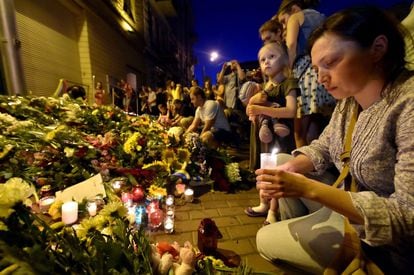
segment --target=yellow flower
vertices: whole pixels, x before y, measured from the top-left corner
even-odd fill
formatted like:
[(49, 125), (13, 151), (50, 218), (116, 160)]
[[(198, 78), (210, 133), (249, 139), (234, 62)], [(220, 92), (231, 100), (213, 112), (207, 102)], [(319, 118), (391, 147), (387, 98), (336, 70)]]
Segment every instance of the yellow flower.
[(48, 211), (48, 213), (52, 218), (52, 220), (55, 220), (61, 217), (61, 207), (63, 204), (64, 203), (60, 200), (56, 200), (50, 207)]
[[(140, 139), (140, 134), (139, 132), (135, 132), (130, 136), (124, 144), (123, 148), (126, 154), (134, 155), (135, 153), (134, 147), (136, 149), (138, 145), (137, 144), (139, 137)], [(140, 148), (139, 150), (141, 150)]]
[(155, 185), (151, 185), (148, 190), (149, 195), (153, 197), (163, 197), (167, 195), (167, 191), (166, 188), (163, 188)]
[(28, 184), (27, 182), (20, 178), (15, 177), (10, 179), (4, 184), (0, 184), (0, 217), (6, 218), (14, 212), (13, 208), (17, 203), (22, 202), (26, 202), (26, 199), (30, 197), (35, 191), (33, 187)]
[(99, 231), (103, 229), (108, 223), (107, 224), (107, 220), (104, 216), (100, 215), (97, 215), (97, 216), (89, 218), (90, 219), (84, 219), (76, 229), (76, 233), (78, 237), (82, 240), (86, 239), (88, 237), (88, 233), (90, 232)]
[(180, 162), (184, 163), (185, 162), (189, 162), (190, 160), (191, 154), (188, 149), (184, 148), (181, 148), (177, 150), (177, 158)]
[(75, 149), (67, 147), (65, 147), (64, 150), (64, 152), (67, 158), (68, 156), (68, 158), (72, 157), (75, 151)]
[(99, 214), (103, 216), (110, 217), (118, 216), (121, 217), (125, 217), (127, 213), (127, 210), (120, 201), (113, 201), (106, 205), (105, 206), (100, 212)]
[(0, 231), (8, 231), (8, 227), (1, 221), (0, 222)]

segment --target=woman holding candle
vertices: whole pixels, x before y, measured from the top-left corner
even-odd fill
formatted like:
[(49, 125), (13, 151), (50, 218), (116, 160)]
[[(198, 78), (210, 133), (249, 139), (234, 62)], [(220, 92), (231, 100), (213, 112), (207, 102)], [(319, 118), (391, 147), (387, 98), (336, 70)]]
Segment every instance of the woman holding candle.
[[(296, 99), (298, 88), (296, 80), (289, 77), (288, 66), (288, 54), (285, 46), (278, 42), (271, 42), (264, 45), (260, 50), (258, 54), (261, 70), (269, 79), (265, 85), (265, 89), (251, 98), (246, 108), (246, 113), (251, 118), (253, 126), (258, 122), (256, 118), (260, 116), (266, 116), (272, 118), (277, 118), (279, 122), (292, 130), (287, 136), (279, 137), (279, 148), (284, 152), (290, 152), (294, 149), (293, 124), (293, 119), (296, 114)], [(265, 223), (268, 224), (276, 221), (277, 201), (273, 199), (269, 204), (269, 200), (260, 196), (260, 205), (253, 207), (249, 207), (244, 211), (247, 215), (256, 217), (259, 216), (267, 216)], [(257, 138), (251, 138), (251, 155), (257, 155), (257, 150), (260, 146), (257, 143)], [(274, 107), (268, 104), (271, 102), (277, 103), (280, 107)], [(259, 131), (259, 137), (261, 134), (263, 125)], [(273, 166), (277, 165), (274, 161)]]
[[(288, 202), (286, 208), (280, 203), (280, 212), (291, 218), (262, 228), (257, 233), (257, 247), (262, 256), (270, 260), (279, 259), (315, 273), (321, 273), (335, 255), (343, 239), (344, 221), (343, 216), (348, 218), (358, 233), (364, 253), (387, 274), (408, 274), (414, 260), (413, 246), (414, 242), (414, 138), (414, 79), (411, 72), (405, 70), (403, 35), (395, 22), (378, 9), (370, 7), (340, 11), (328, 18), (311, 36), (310, 45), (313, 66), (319, 71), (318, 79), (339, 102), (329, 124), (320, 137), (309, 145), (293, 151), (294, 159), (272, 170), (262, 169), (257, 170), (257, 186), (267, 198), (273, 198)], [(354, 129), (350, 131), (352, 139), (348, 160), (350, 175), (356, 184), (358, 192), (351, 192), (329, 186), (301, 175), (312, 172), (321, 173), (333, 164), (340, 172), (345, 164), (340, 160), (344, 147), (344, 139), (354, 116), (356, 120)], [(303, 197), (326, 206), (310, 215), (303, 203)], [(300, 205), (303, 211), (290, 211), (296, 208)]]

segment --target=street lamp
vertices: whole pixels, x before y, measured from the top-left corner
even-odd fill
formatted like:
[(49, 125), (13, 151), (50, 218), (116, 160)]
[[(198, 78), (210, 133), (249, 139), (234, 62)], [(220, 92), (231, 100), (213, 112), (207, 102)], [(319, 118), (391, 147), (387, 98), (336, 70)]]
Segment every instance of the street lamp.
[[(211, 51), (209, 55), (210, 57), (210, 62), (215, 62), (217, 59), (218, 61), (219, 55), (217, 51), (212, 51), (212, 53)], [(203, 81), (204, 81), (206, 76), (205, 65), (203, 65), (202, 69), (202, 73)]]
[(213, 62), (218, 59), (219, 55), (218, 55), (217, 51), (212, 51), (210, 54), (210, 61)]

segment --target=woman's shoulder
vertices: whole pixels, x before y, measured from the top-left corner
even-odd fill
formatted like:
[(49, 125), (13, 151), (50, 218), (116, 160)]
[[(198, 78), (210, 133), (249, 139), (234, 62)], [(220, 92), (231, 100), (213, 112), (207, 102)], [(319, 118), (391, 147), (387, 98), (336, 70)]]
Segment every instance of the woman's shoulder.
[(400, 75), (391, 86), (390, 89), (391, 89), (389, 93), (393, 97), (402, 99), (405, 98), (414, 98), (414, 72), (410, 71), (404, 71), (404, 72), (400, 74)]

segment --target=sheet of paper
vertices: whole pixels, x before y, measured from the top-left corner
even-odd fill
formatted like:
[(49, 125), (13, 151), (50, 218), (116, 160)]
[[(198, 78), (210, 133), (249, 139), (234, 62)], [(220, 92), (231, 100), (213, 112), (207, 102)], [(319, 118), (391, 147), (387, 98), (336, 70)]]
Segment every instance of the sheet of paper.
[(88, 199), (92, 198), (98, 195), (101, 195), (106, 198), (106, 194), (101, 174), (98, 174), (82, 182), (67, 188), (62, 191), (56, 192), (56, 199), (64, 202), (74, 200), (80, 202), (85, 198)]

